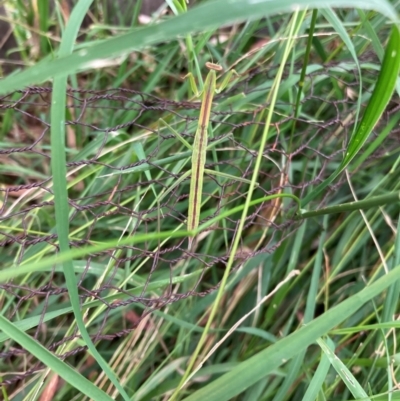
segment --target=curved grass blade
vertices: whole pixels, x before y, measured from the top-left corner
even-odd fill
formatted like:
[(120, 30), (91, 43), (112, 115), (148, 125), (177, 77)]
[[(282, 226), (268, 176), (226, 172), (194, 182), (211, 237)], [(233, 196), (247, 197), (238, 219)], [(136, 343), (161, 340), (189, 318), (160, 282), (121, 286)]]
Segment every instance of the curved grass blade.
[[(13, 91), (35, 83), (43, 82), (52, 77), (68, 74), (81, 70), (85, 70), (98, 67), (98, 60), (117, 56), (152, 45), (174, 39), (179, 36), (186, 35), (192, 32), (202, 32), (220, 26), (247, 20), (255, 20), (270, 15), (293, 12), (294, 6), (293, 0), (231, 0), (227, 8), (227, 0), (217, 0), (202, 4), (184, 13), (160, 23), (135, 30), (127, 34), (107, 40), (100, 40), (94, 45), (77, 51), (70, 55), (63, 57), (58, 57), (54, 60), (41, 62), (19, 73), (2, 80), (0, 90), (1, 94)], [(397, 12), (389, 1), (379, 0), (296, 0), (296, 10), (311, 8), (323, 8), (330, 7), (339, 8), (344, 7), (348, 8), (352, 7), (377, 11), (392, 21), (397, 21)]]
[(333, 346), (333, 342), (329, 340), (329, 344), (320, 338), (316, 340), (316, 341), (334, 368), (345, 384), (348, 389), (351, 393), (356, 399), (361, 399), (365, 401), (371, 401), (367, 394), (356, 379), (351, 372), (347, 367), (335, 354), (332, 348)]
[(7, 319), (0, 315), (0, 330), (15, 341), (55, 372), (67, 382), (84, 394), (94, 400), (99, 401), (112, 401), (112, 398), (105, 393), (81, 374), (55, 356), (38, 342), (20, 329)]
[[(67, 184), (65, 136), (65, 112), (67, 81), (67, 75), (59, 75), (54, 81), (52, 104), (51, 105), (51, 166), (54, 184), (54, 194), (56, 226), (59, 242), (60, 254), (66, 254), (70, 251), (69, 242), (69, 212)], [(125, 400), (129, 400), (129, 397), (120, 383), (112, 370), (96, 348), (92, 341), (84, 323), (80, 305), (77, 282), (72, 262), (69, 258), (63, 261), (63, 271), (68, 291), (76, 322), (83, 340), (94, 358), (109, 379)], [(82, 22), (93, 0), (86, 0), (78, 2), (73, 11), (62, 39), (59, 54), (63, 56), (71, 53)], [(69, 382), (74, 385), (76, 381)], [(56, 371), (59, 375), (63, 372)], [(60, 361), (61, 365), (66, 363)]]
[(318, 186), (301, 201), (302, 207), (306, 205), (318, 195), (342, 173), (359, 151), (364, 144), (376, 124), (379, 120), (389, 101), (394, 91), (400, 66), (400, 33), (397, 26), (393, 26), (382, 64), (382, 67), (376, 85), (361, 121), (356, 131), (352, 136), (349, 143), (345, 157), (335, 172), (325, 181)]
[(297, 331), (284, 338), (236, 366), (230, 372), (225, 374), (184, 399), (184, 401), (198, 401), (202, 400), (215, 401), (228, 401), (273, 372), (284, 363), (305, 349), (330, 330), (344, 321), (358, 310), (366, 303), (399, 280), (400, 276), (400, 266), (396, 266), (392, 271), (375, 282), (331, 309)]

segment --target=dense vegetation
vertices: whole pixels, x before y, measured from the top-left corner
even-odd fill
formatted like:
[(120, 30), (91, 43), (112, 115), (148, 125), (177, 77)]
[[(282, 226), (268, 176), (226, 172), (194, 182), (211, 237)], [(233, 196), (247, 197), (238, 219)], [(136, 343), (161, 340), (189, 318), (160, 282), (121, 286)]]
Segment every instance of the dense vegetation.
[[(190, 2), (170, 0), (143, 14), (151, 2), (139, 1), (132, 3), (76, 1), (74, 7), (45, 0), (6, 2), (7, 18), (17, 45), (7, 55), (0, 90), (2, 191), (0, 283), (3, 399), (17, 400), (113, 400), (298, 400), (397, 399), (397, 308), (399, 295), (400, 255), (398, 230), (399, 200), (398, 74), (400, 62), (400, 37), (395, 6), (388, 1), (353, 1), (223, 0)], [(199, 228), (194, 233), (186, 230), (191, 179), (179, 180), (190, 168), (192, 154), (180, 138), (192, 144), (199, 120), (199, 101), (185, 76), (191, 72), (200, 87), (207, 74), (206, 62), (218, 63), (226, 70), (235, 70), (225, 89), (214, 96), (208, 129), (210, 143), (218, 142), (207, 151), (206, 168), (221, 175), (205, 174)], [(217, 86), (227, 75), (218, 73)], [(193, 246), (188, 247), (188, 236), (194, 236)]]

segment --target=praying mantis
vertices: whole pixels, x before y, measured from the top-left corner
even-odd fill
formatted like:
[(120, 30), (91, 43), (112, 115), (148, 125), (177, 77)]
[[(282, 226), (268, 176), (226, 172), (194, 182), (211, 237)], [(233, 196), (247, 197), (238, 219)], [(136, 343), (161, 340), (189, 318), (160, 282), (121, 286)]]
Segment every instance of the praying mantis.
[[(208, 129), (209, 125), (211, 108), (214, 95), (219, 93), (226, 88), (231, 78), (233, 73), (238, 74), (233, 70), (229, 71), (218, 88), (215, 80), (217, 80), (216, 73), (224, 70), (220, 65), (209, 62), (205, 64), (209, 70), (202, 90), (199, 92), (193, 76), (190, 72), (184, 77), (189, 79), (191, 88), (196, 97), (202, 96), (200, 112), (198, 124), (193, 145), (191, 145), (175, 130), (167, 123), (161, 119), (160, 120), (182, 144), (192, 151), (191, 164), (191, 169), (183, 174), (174, 184), (165, 191), (159, 199), (158, 203), (184, 180), (191, 175), (188, 210), (187, 225), (188, 231), (193, 231), (197, 229), (199, 225), (202, 193), (204, 176), (205, 173), (232, 179), (250, 184), (249, 180), (205, 168), (207, 150), (226, 139), (226, 136), (208, 146)], [(189, 237), (189, 243), (188, 250), (192, 248), (194, 237), (193, 235)]]

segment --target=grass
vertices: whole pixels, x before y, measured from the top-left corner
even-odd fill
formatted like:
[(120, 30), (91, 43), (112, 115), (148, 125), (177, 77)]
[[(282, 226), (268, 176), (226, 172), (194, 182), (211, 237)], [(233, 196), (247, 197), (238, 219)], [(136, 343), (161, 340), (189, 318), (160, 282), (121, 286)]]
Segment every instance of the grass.
[[(0, 338), (4, 347), (1, 363), (3, 399), (102, 400), (230, 400), (397, 399), (397, 314), (400, 266), (398, 226), (399, 202), (396, 95), (400, 59), (396, 9), (387, 1), (296, 1), (297, 11), (291, 1), (203, 1), (188, 5), (178, 0), (162, 5), (145, 26), (139, 24), (141, 1), (131, 10), (130, 18), (120, 9), (106, 10), (103, 2), (79, 1), (70, 15), (57, 6), (51, 12), (44, 0), (37, 9), (29, 2), (15, 2), (9, 14), (18, 42), (19, 56), (26, 67), (5, 76), (0, 87), (2, 112), (0, 118), (3, 208), (0, 219), (2, 238)], [(182, 77), (189, 71), (200, 81), (207, 60), (235, 69), (240, 74), (214, 102), (211, 117), (213, 138), (232, 135), (208, 153), (207, 168), (249, 179), (252, 184), (211, 177), (205, 177), (201, 222), (194, 250), (187, 251), (186, 223), (189, 185), (187, 179), (161, 202), (162, 220), (158, 223), (157, 197), (190, 167), (190, 153), (158, 122), (161, 117), (191, 142), (197, 125), (199, 107)], [(38, 84), (47, 89), (23, 89)], [(86, 15), (92, 25), (81, 26)]]

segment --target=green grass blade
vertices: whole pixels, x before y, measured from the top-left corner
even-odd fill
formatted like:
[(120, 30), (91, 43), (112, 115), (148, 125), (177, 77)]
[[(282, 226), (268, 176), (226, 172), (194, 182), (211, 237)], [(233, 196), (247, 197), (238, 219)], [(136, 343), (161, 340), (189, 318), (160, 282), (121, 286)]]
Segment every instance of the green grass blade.
[(325, 181), (317, 187), (308, 195), (302, 201), (302, 208), (306, 205), (323, 191), (343, 171), (357, 154), (371, 133), (374, 127), (379, 120), (391, 97), (394, 91), (400, 66), (400, 33), (396, 25), (392, 29), (379, 76), (373, 92), (357, 130), (351, 138), (344, 158), (337, 170)]
[(112, 401), (112, 398), (88, 380), (81, 374), (55, 356), (34, 339), (19, 329), (11, 322), (2, 316), (0, 314), (0, 329), (3, 332), (19, 344), (55, 372), (66, 381), (82, 393), (94, 400), (99, 401)]
[(348, 389), (353, 395), (357, 399), (361, 399), (367, 401), (371, 401), (367, 394), (350, 371), (347, 367), (335, 354), (333, 350), (333, 345), (331, 341), (330, 347), (327, 342), (320, 338), (316, 340), (318, 344), (334, 368), (345, 384)]
[(215, 380), (211, 383), (184, 399), (184, 401), (195, 401), (207, 399), (209, 401), (222, 401), (229, 400), (268, 375), (284, 363), (312, 344), (320, 337), (328, 333), (331, 329), (340, 324), (362, 307), (366, 303), (399, 280), (400, 274), (400, 266), (397, 266), (388, 274), (382, 277), (375, 282), (323, 314), (305, 326), (250, 358), (243, 362), (228, 373)]
[(326, 377), (331, 366), (328, 358), (323, 354), (321, 359), (308, 387), (301, 401), (317, 400), (318, 394), (320, 391), (323, 392), (323, 387)]
[[(142, 143), (138, 142), (134, 142), (132, 145), (135, 152), (139, 160), (145, 160), (146, 158)], [(146, 176), (146, 177), (150, 182), (152, 179), (151, 173), (149, 170), (145, 170), (144, 172)], [(152, 190), (155, 196), (156, 198), (157, 196), (157, 195), (155, 191), (154, 186), (152, 186)]]
[[(60, 57), (52, 61), (41, 62), (34, 66), (20, 73), (2, 80), (2, 84), (0, 88), (0, 93), (5, 93), (22, 88), (31, 84), (46, 81), (49, 77), (67, 74), (96, 67), (96, 61), (116, 56), (175, 38), (181, 35), (186, 35), (192, 32), (198, 32), (235, 22), (258, 19), (264, 16), (293, 11), (293, 0), (287, 0), (239, 0), (231, 1), (227, 11), (226, 0), (219, 0), (204, 3), (184, 13), (158, 24), (138, 29), (132, 32), (122, 36), (103, 41), (64, 57)], [(375, 10), (386, 16), (393, 21), (397, 21), (397, 14), (394, 8), (388, 1), (378, 0), (327, 0), (323, 2), (319, 0), (298, 0), (295, 7), (299, 10), (308, 8), (345, 7), (354, 7)]]
[[(153, 239), (155, 240), (169, 238), (181, 238), (193, 234), (186, 231), (173, 231), (165, 231), (161, 233), (155, 233), (151, 232), (128, 237), (111, 241), (106, 241), (92, 246), (88, 246), (70, 250), (67, 252), (56, 256), (52, 256), (44, 258), (40, 261), (36, 261), (20, 265), (17, 269), (15, 266), (6, 269), (0, 270), (0, 282), (5, 281), (34, 272), (50, 270), (53, 265), (69, 260), (77, 259), (86, 256), (91, 253), (112, 249), (117, 246), (137, 244), (146, 242)], [(218, 222), (223, 219), (241, 212), (244, 208), (244, 205), (239, 205), (209, 220), (200, 226), (198, 232)], [(255, 199), (250, 202), (249, 206), (254, 206), (273, 199), (280, 198), (289, 198), (295, 201), (299, 206), (300, 200), (293, 195), (289, 194), (277, 194)]]
[[(67, 172), (66, 167), (65, 134), (65, 119), (67, 76), (58, 76), (54, 81), (53, 96), (51, 111), (51, 164), (54, 184), (54, 193), (56, 225), (60, 249), (61, 254), (69, 252), (69, 217)], [(72, 261), (68, 259), (63, 262), (63, 267), (66, 283), (77, 325), (84, 341), (88, 347), (93, 356), (111, 381), (126, 400), (130, 399), (120, 384), (112, 371), (93, 344), (85, 326), (81, 310), (77, 283)], [(62, 56), (71, 53), (84, 16), (85, 16), (93, 0), (84, 0), (79, 2), (73, 11), (61, 43), (59, 54)], [(74, 381), (70, 383), (74, 386)]]
[(338, 205), (331, 206), (308, 212), (304, 212), (296, 218), (302, 219), (314, 217), (322, 215), (335, 214), (357, 210), (366, 210), (370, 208), (376, 208), (380, 207), (384, 205), (393, 204), (397, 204), (400, 199), (400, 192), (395, 192), (390, 194), (373, 197), (358, 201), (353, 202), (345, 203)]

